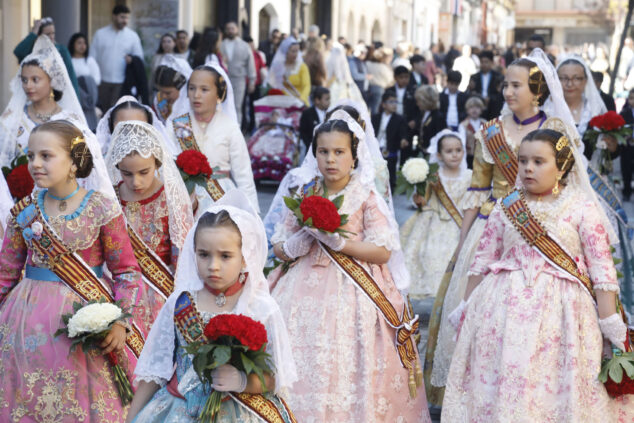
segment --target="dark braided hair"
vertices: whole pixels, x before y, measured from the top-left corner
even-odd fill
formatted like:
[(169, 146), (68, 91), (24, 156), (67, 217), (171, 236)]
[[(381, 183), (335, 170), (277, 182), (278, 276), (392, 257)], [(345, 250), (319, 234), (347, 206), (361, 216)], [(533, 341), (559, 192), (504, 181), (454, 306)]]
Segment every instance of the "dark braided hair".
[(337, 132), (349, 135), (351, 140), (351, 150), (355, 169), (358, 165), (357, 152), (359, 140), (353, 132), (349, 128), (347, 123), (342, 120), (336, 119), (334, 120), (329, 120), (319, 126), (314, 133), (311, 146), (313, 154), (316, 157), (317, 146), (319, 135), (332, 132)]

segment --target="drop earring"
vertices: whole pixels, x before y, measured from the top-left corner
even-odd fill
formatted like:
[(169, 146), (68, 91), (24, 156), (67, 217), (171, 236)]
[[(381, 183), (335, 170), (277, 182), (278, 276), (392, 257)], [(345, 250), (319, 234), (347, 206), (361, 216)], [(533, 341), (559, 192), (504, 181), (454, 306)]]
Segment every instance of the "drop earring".
[(538, 108), (539, 106), (539, 97), (537, 96), (535, 96), (532, 101), (531, 103), (533, 107), (534, 107)]
[(552, 190), (552, 194), (554, 195), (558, 195), (560, 192), (559, 186), (559, 182), (561, 178), (561, 176), (557, 176), (556, 183), (553, 189)]

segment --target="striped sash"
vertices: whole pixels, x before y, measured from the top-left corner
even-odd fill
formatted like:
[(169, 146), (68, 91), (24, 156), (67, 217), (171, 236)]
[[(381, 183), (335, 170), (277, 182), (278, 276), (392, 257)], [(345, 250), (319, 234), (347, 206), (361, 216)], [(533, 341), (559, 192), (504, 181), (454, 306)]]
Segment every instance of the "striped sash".
[[(97, 276), (92, 268), (77, 254), (68, 249), (44, 218), (36, 202), (30, 197), (25, 197), (12, 208), (11, 212), (23, 232), (23, 236), (28, 246), (39, 256), (47, 260), (49, 269), (59, 277), (64, 284), (85, 301), (99, 301), (104, 299), (111, 303), (116, 302), (109, 287)], [(144, 344), (144, 338), (136, 325), (132, 322), (131, 331), (126, 338), (126, 345), (138, 359)], [(32, 226), (34, 222), (39, 222), (43, 228), (41, 235), (37, 236), (32, 233)]]
[(491, 155), (497, 167), (501, 172), (511, 187), (515, 185), (518, 169), (518, 162), (515, 154), (507, 143), (499, 119), (495, 119), (485, 123), (482, 128), (481, 133), (485, 146)]
[(146, 282), (151, 288), (162, 296), (165, 301), (173, 291), (174, 287), (174, 276), (169, 268), (151, 248), (150, 249), (131, 226), (130, 224), (127, 224), (127, 231), (130, 239), (134, 254), (141, 269)]
[(631, 240), (634, 234), (632, 229), (628, 225), (628, 218), (626, 213), (622, 206), (617, 194), (614, 191), (612, 186), (595, 170), (589, 165), (587, 169), (592, 187), (597, 194), (603, 199), (614, 212), (617, 218), (627, 229), (627, 237)]
[(507, 217), (529, 245), (534, 248), (550, 263), (554, 266), (566, 272), (575, 278), (581, 286), (585, 288), (592, 297), (595, 298), (593, 287), (589, 277), (580, 271), (574, 259), (554, 240), (534, 217), (530, 211), (526, 203), (522, 192), (515, 190), (502, 199), (501, 205)]
[[(173, 120), (174, 131), (183, 151), (188, 150), (194, 150), (200, 152), (200, 149), (194, 136), (193, 129), (189, 112), (174, 119)], [(217, 201), (224, 195), (224, 191), (216, 179), (210, 176), (207, 180), (206, 189), (213, 201)]]
[[(235, 393), (231, 392), (229, 395), (240, 404), (263, 421), (269, 423), (298, 423), (288, 406), (281, 397), (277, 396), (280, 405), (260, 394)], [(189, 292), (182, 292), (176, 301), (174, 311), (174, 321), (175, 325), (187, 343), (199, 341), (205, 342), (207, 339), (204, 334), (204, 323), (196, 307), (194, 300)]]
[(416, 388), (422, 385), (422, 372), (419, 359), (416, 354), (416, 347), (413, 341), (413, 335), (419, 326), (418, 315), (414, 315), (406, 301), (401, 319), (397, 311), (368, 271), (355, 260), (349, 256), (331, 249), (320, 242), (319, 244), (322, 249), (341, 271), (353, 281), (356, 285), (374, 305), (389, 325), (396, 330), (395, 344), (402, 364), (409, 372), (409, 391), (412, 398), (416, 398)]
[(448, 194), (439, 177), (436, 183), (431, 184), (432, 188), (440, 202), (445, 208), (449, 214), (458, 226), (460, 228), (462, 225), (463, 216), (462, 215)]

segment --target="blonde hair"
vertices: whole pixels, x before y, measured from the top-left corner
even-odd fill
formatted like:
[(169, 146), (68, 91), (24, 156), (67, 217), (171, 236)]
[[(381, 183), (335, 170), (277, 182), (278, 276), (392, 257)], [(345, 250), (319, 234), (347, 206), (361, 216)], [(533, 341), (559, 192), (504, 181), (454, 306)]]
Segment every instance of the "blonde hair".
[(415, 94), (415, 98), (420, 104), (424, 110), (435, 110), (440, 108), (439, 100), (439, 94), (435, 87), (431, 85), (424, 85), (416, 89)]
[(472, 107), (477, 107), (484, 111), (485, 107), (484, 103), (482, 99), (476, 96), (473, 96), (468, 99), (465, 104), (465, 109), (468, 109)]

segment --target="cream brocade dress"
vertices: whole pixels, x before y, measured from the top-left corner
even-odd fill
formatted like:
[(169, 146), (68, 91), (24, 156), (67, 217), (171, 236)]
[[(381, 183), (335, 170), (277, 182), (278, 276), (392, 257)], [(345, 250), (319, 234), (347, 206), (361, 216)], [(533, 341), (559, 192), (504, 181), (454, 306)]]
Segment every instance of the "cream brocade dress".
[[(458, 244), (460, 233), (460, 228), (432, 190), (428, 201), (421, 211), (416, 211), (401, 228), (401, 242), (405, 257), (405, 263), (410, 274), (411, 284), (409, 291), (410, 297), (419, 298), (435, 296), (450, 259)], [(457, 177), (447, 177), (443, 175), (442, 169), (439, 173), (441, 181), (447, 193), (458, 210), (462, 212), (462, 204), (471, 182), (472, 171), (464, 168)]]
[[(549, 264), (536, 249), (529, 246), (498, 205), (488, 220), (469, 273), (485, 275), (484, 279), (474, 291), (465, 311), (466, 316), (459, 335), (447, 381), (442, 414), (442, 422), (632, 422), (634, 418), (634, 401), (631, 396), (612, 401), (597, 377), (601, 366), (603, 342), (594, 301), (586, 289), (566, 272)], [(551, 202), (527, 201), (528, 205), (536, 218), (557, 241), (575, 260), (581, 272), (590, 276), (595, 289), (618, 291), (618, 283), (606, 231), (602, 224), (597, 206), (573, 187), (563, 189), (559, 197)]]

